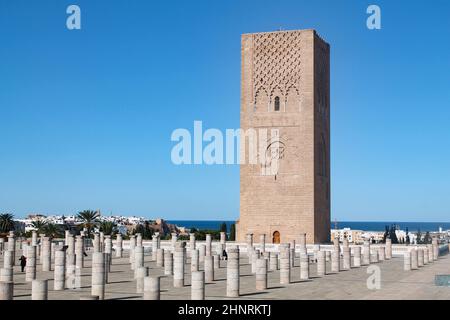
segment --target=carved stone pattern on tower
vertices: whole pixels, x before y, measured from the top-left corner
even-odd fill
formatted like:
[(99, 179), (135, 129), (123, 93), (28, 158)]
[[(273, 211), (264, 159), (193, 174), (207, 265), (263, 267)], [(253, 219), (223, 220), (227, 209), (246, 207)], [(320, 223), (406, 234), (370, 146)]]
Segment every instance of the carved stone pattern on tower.
[(299, 94), (301, 64), (300, 37), (298, 33), (294, 32), (286, 32), (282, 33), (263, 33), (254, 35), (253, 72), (253, 81), (254, 103), (256, 104), (257, 98), (261, 91), (266, 93), (271, 102), (275, 91), (280, 91), (285, 101), (289, 91), (294, 89), (296, 94)]

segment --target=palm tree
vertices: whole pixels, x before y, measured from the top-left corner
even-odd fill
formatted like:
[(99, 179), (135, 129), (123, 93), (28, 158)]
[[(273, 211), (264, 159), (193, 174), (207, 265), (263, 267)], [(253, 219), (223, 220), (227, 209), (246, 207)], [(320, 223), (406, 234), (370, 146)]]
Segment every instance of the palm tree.
[(45, 226), (44, 231), (44, 233), (48, 236), (52, 238), (64, 237), (63, 236), (63, 234), (61, 226), (53, 223), (49, 223)]
[(45, 229), (48, 223), (48, 222), (43, 219), (38, 219), (31, 222), (32, 227), (35, 228), (38, 234), (45, 233)]
[(115, 223), (111, 221), (101, 221), (99, 224), (99, 228), (100, 232), (102, 232), (106, 235), (113, 235), (117, 233), (117, 227)]
[(8, 213), (3, 213), (5, 214), (0, 214), (0, 233), (6, 233), (10, 231), (15, 229), (14, 217), (13, 215)]
[(87, 229), (87, 235), (89, 238), (91, 234), (91, 230), (97, 225), (99, 214), (97, 211), (88, 210), (84, 210), (84, 211), (79, 212), (77, 216), (82, 222), (81, 226)]

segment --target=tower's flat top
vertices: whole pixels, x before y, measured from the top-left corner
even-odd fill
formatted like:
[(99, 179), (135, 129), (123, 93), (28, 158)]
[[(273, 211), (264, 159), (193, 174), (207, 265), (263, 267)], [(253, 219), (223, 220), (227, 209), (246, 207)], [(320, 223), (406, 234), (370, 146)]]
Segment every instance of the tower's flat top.
[(328, 44), (318, 33), (315, 29), (309, 28), (311, 29), (303, 29), (291, 30), (287, 30), (269, 31), (265, 32), (245, 33), (241, 35), (243, 36), (255, 35), (272, 34), (291, 33), (292, 33), (313, 32), (315, 35), (325, 43)]

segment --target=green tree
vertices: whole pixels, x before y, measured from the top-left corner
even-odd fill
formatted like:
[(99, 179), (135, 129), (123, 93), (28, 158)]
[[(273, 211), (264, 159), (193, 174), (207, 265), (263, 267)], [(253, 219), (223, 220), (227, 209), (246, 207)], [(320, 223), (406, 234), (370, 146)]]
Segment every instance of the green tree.
[(46, 220), (42, 219), (38, 218), (40, 219), (33, 220), (31, 223), (31, 226), (36, 230), (38, 234), (45, 233), (45, 229), (48, 224), (48, 223)]
[(419, 228), (416, 234), (417, 244), (421, 244), (422, 242), (422, 234), (420, 230), (420, 228)]
[(432, 239), (430, 235), (429, 231), (427, 231), (424, 237), (424, 239), (423, 243), (426, 244), (430, 244), (432, 243)]
[(133, 231), (133, 234), (139, 233), (141, 234), (143, 239), (147, 240), (151, 240), (152, 238), (153, 232), (154, 234), (152, 227), (151, 229), (152, 222), (147, 220), (142, 224), (137, 224)]
[(223, 232), (227, 233), (227, 224), (224, 222), (223, 221), (220, 227), (220, 231)]
[(91, 232), (93, 228), (97, 225), (98, 221), (99, 213), (96, 211), (89, 210), (86, 210), (79, 212), (77, 216), (82, 222), (81, 227), (85, 229), (86, 227), (88, 239), (91, 235)]
[(0, 214), (0, 233), (6, 233), (15, 229), (14, 218), (15, 217), (11, 214), (7, 213), (2, 213), (4, 214)]
[(235, 227), (236, 229), (236, 227), (234, 223), (230, 226), (230, 235), (229, 240), (231, 241), (235, 241), (236, 233)]
[(55, 238), (63, 237), (64, 236), (63, 227), (60, 225), (59, 225), (52, 223), (47, 223), (47, 224), (44, 229), (44, 232), (48, 237)]
[(108, 235), (112, 236), (116, 234), (117, 232), (117, 224), (111, 221), (102, 221), (98, 223), (98, 224), (100, 232), (102, 232), (105, 234), (103, 235)]

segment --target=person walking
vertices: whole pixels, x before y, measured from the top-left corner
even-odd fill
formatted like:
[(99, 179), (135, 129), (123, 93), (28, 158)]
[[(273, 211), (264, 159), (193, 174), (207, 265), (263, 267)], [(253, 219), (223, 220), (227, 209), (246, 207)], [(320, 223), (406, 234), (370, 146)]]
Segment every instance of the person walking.
[(26, 262), (27, 258), (23, 255), (19, 258), (21, 268), (21, 272), (24, 272), (24, 270), (26, 266)]

